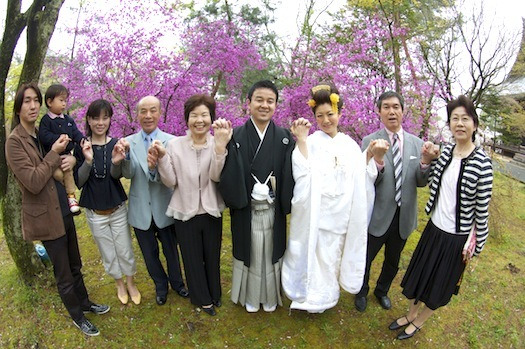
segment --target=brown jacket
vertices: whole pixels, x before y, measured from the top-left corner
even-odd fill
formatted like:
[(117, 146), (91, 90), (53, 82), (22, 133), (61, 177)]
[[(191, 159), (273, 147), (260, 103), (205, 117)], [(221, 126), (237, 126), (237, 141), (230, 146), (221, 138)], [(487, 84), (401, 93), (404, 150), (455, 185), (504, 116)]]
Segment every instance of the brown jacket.
[(54, 170), (60, 166), (61, 161), (58, 153), (51, 151), (43, 158), (34, 141), (20, 123), (11, 133), (6, 142), (6, 156), (8, 165), (14, 174), (21, 188), (22, 194), (22, 227), (24, 239), (28, 241), (39, 240), (53, 240), (65, 235), (65, 231), (61, 209), (56, 187), (52, 175)]

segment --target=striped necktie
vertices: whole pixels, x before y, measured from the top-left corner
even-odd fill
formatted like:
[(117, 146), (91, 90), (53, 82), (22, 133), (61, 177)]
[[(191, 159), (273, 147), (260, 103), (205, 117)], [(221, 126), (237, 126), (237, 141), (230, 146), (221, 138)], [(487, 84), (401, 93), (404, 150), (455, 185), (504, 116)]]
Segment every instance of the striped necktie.
[(397, 133), (393, 133), (393, 144), (392, 148), (393, 158), (394, 169), (395, 185), (395, 200), (398, 206), (402, 205), (401, 204), (401, 193), (402, 171), (402, 166), (401, 155), (399, 145), (399, 137)]

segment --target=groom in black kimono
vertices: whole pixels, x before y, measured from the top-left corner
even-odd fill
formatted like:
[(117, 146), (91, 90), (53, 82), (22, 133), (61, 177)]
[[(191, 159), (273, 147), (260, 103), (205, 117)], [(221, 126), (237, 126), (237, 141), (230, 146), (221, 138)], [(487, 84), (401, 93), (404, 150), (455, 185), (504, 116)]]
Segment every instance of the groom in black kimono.
[(232, 285), (232, 302), (246, 306), (247, 312), (257, 312), (262, 304), (265, 311), (270, 312), (274, 311), (278, 304), (282, 306), (280, 291), (280, 272), (281, 262), (286, 246), (286, 215), (290, 213), (294, 182), (292, 177), (291, 156), (295, 143), (289, 130), (276, 126), (272, 120), (278, 98), (277, 88), (270, 80), (257, 81), (249, 90), (247, 100), (249, 104), (250, 118), (244, 125), (235, 129), (232, 139), (228, 145), (228, 154), (219, 185), (219, 189), (226, 204), (230, 209), (233, 246), (234, 265)]

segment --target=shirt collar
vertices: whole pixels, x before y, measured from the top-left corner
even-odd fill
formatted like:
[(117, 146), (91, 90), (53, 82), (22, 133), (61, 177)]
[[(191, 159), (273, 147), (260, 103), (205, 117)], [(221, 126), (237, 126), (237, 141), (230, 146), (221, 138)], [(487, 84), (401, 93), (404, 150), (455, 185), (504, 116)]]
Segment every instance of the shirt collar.
[[(400, 141), (403, 142), (403, 135), (404, 131), (402, 127), (401, 127), (399, 131), (397, 133), (398, 136)], [(395, 133), (389, 130), (385, 127), (385, 130), (390, 140), (393, 141), (393, 135)]]
[(146, 139), (147, 136), (151, 137), (152, 140), (154, 140), (158, 137), (157, 136), (159, 130), (157, 127), (155, 130), (148, 134), (143, 130), (141, 130), (141, 136), (143, 140), (147, 140)]
[(60, 115), (52, 113), (49, 109), (48, 111), (48, 115), (49, 115), (51, 119), (60, 118), (64, 119), (64, 115), (62, 112)]

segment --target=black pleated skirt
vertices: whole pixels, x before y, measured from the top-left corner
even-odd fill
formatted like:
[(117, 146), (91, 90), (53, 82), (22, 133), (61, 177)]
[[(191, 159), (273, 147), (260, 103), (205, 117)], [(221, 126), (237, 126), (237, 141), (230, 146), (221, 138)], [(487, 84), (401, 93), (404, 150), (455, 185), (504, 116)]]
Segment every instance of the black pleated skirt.
[(450, 234), (438, 228), (429, 220), (424, 230), (417, 246), (413, 254), (409, 265), (401, 283), (403, 289), (402, 293), (409, 299), (413, 299), (417, 302), (421, 301), (429, 308), (433, 310), (448, 304), (453, 294), (457, 294), (459, 290), (459, 282), (465, 268), (465, 264), (462, 259), (462, 250), (469, 235)]

